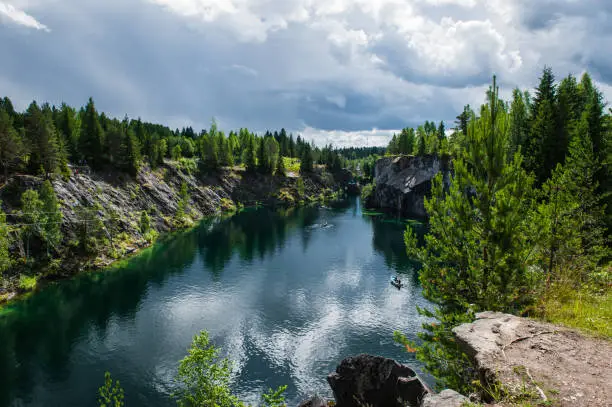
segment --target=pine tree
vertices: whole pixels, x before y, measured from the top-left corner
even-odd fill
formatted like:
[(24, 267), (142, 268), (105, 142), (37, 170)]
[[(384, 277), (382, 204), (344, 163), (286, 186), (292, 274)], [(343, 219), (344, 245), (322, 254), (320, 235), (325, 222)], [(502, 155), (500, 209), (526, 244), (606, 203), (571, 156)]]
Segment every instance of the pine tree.
[(254, 173), (257, 169), (257, 163), (256, 159), (257, 155), (256, 150), (256, 141), (254, 135), (248, 135), (246, 143), (246, 148), (244, 152), (243, 162), (245, 163), (246, 171), (252, 173)]
[(526, 145), (525, 153), (526, 155), (525, 165), (527, 169), (535, 174), (537, 183), (539, 186), (549, 177), (552, 170), (556, 165), (559, 155), (562, 155), (563, 146), (557, 146), (558, 117), (557, 114), (557, 93), (554, 76), (550, 68), (546, 66), (540, 79), (540, 84), (536, 90), (534, 100), (532, 105), (531, 118), (530, 135)]
[(426, 154), (426, 144), (425, 135), (423, 131), (419, 131), (421, 132), (418, 132), (417, 146), (417, 154), (418, 156), (422, 156)]
[(119, 163), (121, 155), (122, 145), (124, 141), (125, 133), (124, 135), (125, 129), (120, 123), (112, 123), (109, 127), (106, 133), (106, 148), (108, 155), (110, 163), (116, 165)]
[(17, 166), (21, 160), (24, 148), (19, 133), (13, 128), (13, 121), (11, 117), (4, 109), (0, 109), (0, 164), (4, 171), (4, 177), (5, 181), (8, 180), (9, 170)]
[(599, 193), (596, 176), (601, 166), (595, 155), (593, 144), (590, 138), (588, 112), (585, 110), (580, 121), (575, 127), (566, 162), (557, 166), (551, 178), (543, 186), (542, 192), (544, 199), (538, 206), (537, 217), (534, 227), (538, 241), (542, 259), (542, 268), (546, 270), (548, 283), (553, 278), (557, 279), (571, 271), (573, 281), (584, 277), (595, 268), (600, 260), (611, 254), (606, 242), (605, 213), (602, 197)]
[(62, 102), (61, 107), (57, 116), (56, 125), (57, 130), (63, 137), (66, 142), (66, 148), (69, 158), (74, 162), (78, 162), (79, 158), (78, 146), (79, 130), (79, 124), (77, 118), (75, 109)]
[(49, 247), (57, 249), (62, 239), (61, 229), (62, 215), (59, 203), (52, 185), (50, 181), (46, 180), (42, 185), (40, 193), (41, 204), (42, 211), (41, 216), (43, 240), (46, 242), (47, 250), (47, 255), (49, 255)]
[(219, 147), (217, 143), (217, 139), (215, 135), (211, 134), (208, 134), (201, 137), (201, 152), (204, 165), (207, 170), (216, 170), (219, 166)]
[(259, 144), (257, 154), (257, 171), (263, 174), (268, 172), (267, 169), (269, 160), (266, 153), (265, 140), (265, 136), (260, 138), (259, 139)]
[(529, 94), (521, 92), (518, 88), (513, 90), (513, 97), (510, 108), (509, 139), (509, 158), (512, 158), (519, 149), (524, 149), (524, 147), (529, 135)]
[(527, 217), (530, 206), (529, 192), (531, 188), (531, 180), (521, 168), (521, 159), (517, 154), (512, 161), (507, 159), (508, 118), (506, 112), (500, 109), (497, 89), (494, 78), (490, 105), (482, 108), (482, 117), (469, 123), (466, 150), (453, 161), (454, 169), (449, 192), (444, 191), (441, 174), (434, 179), (431, 198), (426, 200), (425, 206), (430, 217), (430, 228), (424, 249), (417, 249), (415, 235), (411, 228), (407, 229), (405, 239), (409, 251), (417, 254), (423, 263), (423, 269), (420, 276), (425, 297), (432, 301), (445, 311), (464, 313), (470, 304), (481, 310), (512, 310), (530, 301), (523, 291), (525, 286), (528, 246), (526, 241)]
[(399, 149), (398, 138), (396, 134), (393, 134), (392, 138), (389, 143), (387, 149), (387, 154), (389, 154), (394, 155), (399, 154)]
[(446, 139), (445, 128), (444, 122), (442, 121), (441, 121), (438, 128), (437, 133), (438, 140), (440, 144)]
[(141, 151), (140, 144), (132, 129), (125, 129), (121, 132), (123, 133), (123, 138), (120, 151), (119, 160), (119, 167), (123, 170), (134, 176), (137, 174), (140, 167), (141, 159)]
[(90, 98), (85, 108), (81, 121), (81, 126), (79, 138), (79, 149), (80, 153), (90, 166), (95, 169), (100, 168), (103, 162), (102, 158), (104, 142), (104, 133), (92, 98)]
[(280, 177), (285, 177), (286, 175), (286, 169), (284, 164), (284, 160), (283, 156), (279, 156), (277, 160), (276, 171), (276, 175)]
[(289, 139), (289, 155), (291, 158), (295, 158), (297, 157), (296, 148), (293, 136), (294, 135), (290, 134)]
[(265, 158), (266, 162), (265, 169), (265, 173), (271, 175), (276, 167), (277, 161), (278, 160), (280, 147), (279, 144), (274, 137), (266, 137), (264, 140)]
[(313, 158), (312, 149), (309, 143), (304, 143), (303, 152), (303, 154), (301, 158), (300, 167), (300, 173), (305, 174), (303, 173), (308, 173), (313, 171)]
[(2, 205), (2, 201), (0, 201), (0, 277), (2, 276), (3, 272), (9, 269), (12, 263), (10, 258), (9, 249), (10, 246), (8, 226), (6, 222), (6, 214), (1, 210)]
[(37, 105), (34, 101), (28, 108), (25, 117), (25, 130), (30, 153), (29, 167), (31, 172), (37, 172), (42, 167), (46, 173), (55, 172), (58, 167), (59, 159), (58, 154), (59, 150), (57, 134), (52, 119), (50, 110), (45, 114)]

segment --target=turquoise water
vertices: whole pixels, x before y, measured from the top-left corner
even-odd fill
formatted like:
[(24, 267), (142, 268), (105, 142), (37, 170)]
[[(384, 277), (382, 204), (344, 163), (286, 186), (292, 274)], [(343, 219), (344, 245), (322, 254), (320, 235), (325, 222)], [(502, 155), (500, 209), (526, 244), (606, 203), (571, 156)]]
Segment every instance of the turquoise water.
[[(364, 353), (379, 354), (412, 364), (419, 371), (419, 363), (392, 340), (393, 331), (398, 329), (414, 339), (424, 318), (418, 315), (414, 305), (425, 306), (414, 265), (405, 254), (402, 234), (406, 224), (377, 216), (365, 216), (355, 198), (339, 209), (307, 208), (279, 211), (266, 209), (248, 210), (226, 219), (206, 221), (193, 230), (175, 236), (110, 271), (90, 274), (51, 285), (0, 313), (0, 406), (94, 406), (106, 370), (122, 382), (127, 407), (177, 405), (170, 395), (177, 366), (195, 334), (205, 328), (213, 340), (234, 363), (233, 390), (247, 402), (256, 403), (263, 391), (286, 383), (289, 405), (296, 405), (306, 394), (331, 395), (325, 378), (344, 357)], [(399, 290), (388, 284), (393, 273), (402, 273), (406, 287)], [(431, 384), (432, 378), (422, 375)]]

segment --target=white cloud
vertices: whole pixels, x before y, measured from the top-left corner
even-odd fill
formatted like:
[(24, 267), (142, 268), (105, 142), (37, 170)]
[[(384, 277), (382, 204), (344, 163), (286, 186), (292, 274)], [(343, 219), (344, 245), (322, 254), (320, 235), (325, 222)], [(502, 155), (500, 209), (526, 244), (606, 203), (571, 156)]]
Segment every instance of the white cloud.
[[(445, 121), (448, 127), (465, 104), (479, 105), (493, 74), (497, 74), (503, 95), (509, 95), (513, 87), (533, 88), (544, 65), (550, 65), (559, 77), (589, 69), (609, 100), (612, 80), (611, 57), (600, 51), (612, 47), (612, 29), (606, 28), (612, 9), (607, 0), (584, 0), (586, 5), (579, 8), (574, 0), (542, 0), (547, 7), (540, 7), (527, 0), (154, 0), (129, 1), (113, 0), (11, 0), (15, 10), (26, 10), (54, 28), (52, 40), (33, 42), (18, 34), (0, 44), (1, 54), (18, 56), (0, 67), (0, 77), (26, 92), (13, 95), (20, 99), (62, 100), (79, 105), (92, 95), (102, 110), (178, 126), (205, 123), (214, 115), (223, 127), (246, 127), (258, 131), (283, 127), (311, 134), (318, 142), (339, 145), (373, 144), (384, 145), (395, 129), (417, 125), (426, 120)], [(34, 58), (49, 62), (44, 65), (33, 63)]]
[(314, 141), (316, 145), (321, 146), (331, 144), (336, 147), (378, 146), (386, 146), (391, 139), (394, 133), (399, 133), (401, 130), (382, 130), (376, 129), (361, 131), (346, 131), (338, 130), (328, 131), (307, 127), (298, 132), (306, 139)]
[(13, 22), (27, 27), (45, 31), (50, 32), (50, 29), (45, 25), (39, 22), (33, 17), (25, 12), (17, 8), (10, 4), (4, 2), (0, 2), (0, 17), (4, 17), (1, 19), (7, 19)]

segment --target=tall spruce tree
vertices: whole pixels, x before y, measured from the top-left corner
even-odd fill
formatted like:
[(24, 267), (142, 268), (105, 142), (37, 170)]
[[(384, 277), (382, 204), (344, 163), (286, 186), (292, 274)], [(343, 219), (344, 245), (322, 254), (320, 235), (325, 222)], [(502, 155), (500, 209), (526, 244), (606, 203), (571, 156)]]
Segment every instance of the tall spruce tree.
[(17, 166), (21, 160), (24, 151), (24, 147), (20, 136), (13, 126), (13, 121), (11, 116), (5, 110), (0, 108), (0, 166), (3, 168), (5, 181), (8, 180), (9, 171)]
[(28, 108), (25, 115), (25, 133), (30, 153), (29, 168), (32, 173), (38, 173), (41, 168), (48, 173), (53, 172), (57, 169), (59, 161), (59, 148), (57, 134), (50, 114), (45, 114), (38, 106), (35, 101)]
[(537, 207), (537, 220), (534, 224), (535, 234), (538, 238), (542, 267), (546, 272), (548, 282), (562, 278), (570, 278), (575, 282), (582, 280), (595, 268), (600, 260), (610, 255), (609, 242), (607, 242), (605, 224), (605, 208), (602, 195), (598, 193), (598, 182), (596, 178), (601, 165), (596, 155), (589, 131), (589, 114), (586, 110), (574, 128), (568, 158), (563, 165), (558, 164), (551, 178), (542, 187), (543, 200)]
[(509, 158), (513, 158), (514, 154), (521, 149), (522, 151), (529, 136), (529, 116), (530, 112), (529, 103), (529, 94), (526, 92), (522, 92), (517, 88), (513, 90), (512, 102), (510, 106), (509, 139)]
[(537, 184), (540, 185), (549, 177), (552, 170), (556, 165), (558, 157), (563, 154), (560, 152), (565, 147), (557, 145), (558, 128), (557, 101), (557, 92), (554, 75), (550, 67), (546, 67), (540, 79), (540, 83), (536, 90), (532, 106), (531, 117), (530, 134), (525, 151), (526, 156), (525, 165), (527, 169), (535, 174)]
[(79, 150), (82, 156), (92, 168), (97, 169), (102, 165), (103, 161), (104, 132), (99, 120), (98, 114), (95, 107), (93, 99), (90, 97), (82, 116), (81, 121), (81, 126), (79, 138)]
[(254, 173), (257, 169), (257, 161), (256, 142), (255, 137), (251, 134), (249, 134), (246, 139), (246, 147), (244, 153), (243, 161), (245, 165), (247, 172)]
[(307, 143), (304, 143), (303, 148), (303, 153), (301, 158), (300, 167), (300, 173), (308, 173), (313, 171), (313, 157), (311, 145)]

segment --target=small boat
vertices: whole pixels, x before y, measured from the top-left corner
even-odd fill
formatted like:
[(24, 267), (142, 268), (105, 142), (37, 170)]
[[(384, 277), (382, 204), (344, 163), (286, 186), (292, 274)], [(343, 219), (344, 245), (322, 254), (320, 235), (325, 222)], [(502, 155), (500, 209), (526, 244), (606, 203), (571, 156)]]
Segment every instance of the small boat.
[(398, 289), (402, 287), (403, 285), (399, 279), (395, 276), (393, 277), (391, 277), (390, 281), (392, 285), (398, 288)]

